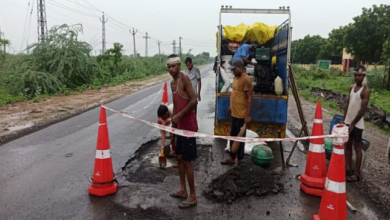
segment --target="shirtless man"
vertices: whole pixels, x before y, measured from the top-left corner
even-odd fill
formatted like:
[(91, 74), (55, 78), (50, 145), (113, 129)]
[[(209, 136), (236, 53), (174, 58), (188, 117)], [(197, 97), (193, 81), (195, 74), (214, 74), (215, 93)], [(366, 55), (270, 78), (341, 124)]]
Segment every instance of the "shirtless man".
[[(173, 109), (172, 126), (176, 128), (194, 132), (198, 130), (197, 120), (195, 113), (195, 108), (197, 104), (197, 98), (189, 77), (180, 71), (181, 63), (180, 58), (175, 54), (169, 56), (166, 62), (169, 72), (173, 79), (171, 83), (171, 87), (172, 91), (174, 108)], [(193, 165), (191, 161), (194, 161), (197, 157), (196, 138), (192, 137), (188, 138), (183, 136), (176, 136), (176, 152), (178, 164), (181, 187), (179, 191), (171, 193), (170, 196), (178, 198), (184, 199), (179, 206), (179, 208), (186, 209), (197, 205), (197, 198), (195, 193)], [(185, 177), (188, 181), (190, 191), (189, 196), (187, 192)]]

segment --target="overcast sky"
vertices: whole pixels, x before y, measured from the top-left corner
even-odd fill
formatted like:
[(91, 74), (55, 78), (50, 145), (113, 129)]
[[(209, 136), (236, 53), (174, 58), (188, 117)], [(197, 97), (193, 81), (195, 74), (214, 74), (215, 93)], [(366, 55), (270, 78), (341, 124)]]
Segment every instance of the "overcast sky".
[[(113, 42), (119, 42), (124, 45), (124, 53), (128, 55), (133, 53), (133, 41), (129, 29), (133, 27), (138, 30), (136, 37), (136, 49), (143, 57), (145, 53), (145, 41), (144, 37), (147, 31), (150, 37), (148, 50), (150, 56), (158, 53), (157, 39), (162, 41), (161, 50), (166, 54), (173, 53), (172, 44), (173, 40), (179, 41), (179, 36), (183, 38), (182, 43), (183, 53), (192, 48), (192, 53), (196, 54), (206, 51), (212, 55), (216, 55), (215, 40), (215, 34), (217, 30), (219, 12), (221, 5), (231, 5), (235, 8), (279, 8), (279, 6), (290, 6), (292, 14), (293, 39), (299, 39), (309, 34), (314, 35), (318, 34), (326, 38), (332, 29), (352, 22), (353, 17), (360, 15), (363, 7), (370, 7), (374, 4), (384, 4), (390, 0), (275, 0), (269, 1), (195, 0), (190, 1), (180, 0), (51, 0), (46, 0), (46, 8), (48, 29), (55, 25), (83, 23), (84, 30), (80, 38), (94, 46), (94, 54), (101, 50), (102, 32), (102, 25), (99, 19), (103, 10), (109, 16), (106, 25), (106, 34), (107, 48), (112, 47)], [(31, 44), (37, 41), (37, 0), (0, 0), (0, 20), (1, 30), (7, 39), (11, 40), (12, 46), (11, 51), (19, 52), (26, 47), (27, 43)], [(287, 19), (287, 15), (250, 15), (230, 14), (222, 16), (222, 24), (227, 25), (236, 25), (242, 22), (248, 24), (256, 22), (263, 22), (269, 25), (278, 25)], [(30, 17), (31, 7), (33, 11)]]

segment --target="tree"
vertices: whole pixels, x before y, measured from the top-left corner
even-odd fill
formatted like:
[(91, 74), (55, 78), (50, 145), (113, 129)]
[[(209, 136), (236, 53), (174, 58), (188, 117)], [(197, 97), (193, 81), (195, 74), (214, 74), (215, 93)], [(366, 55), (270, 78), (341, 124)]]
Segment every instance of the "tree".
[(302, 39), (296, 40), (292, 42), (292, 61), (295, 63), (309, 64), (313, 64), (320, 58), (319, 56), (321, 49), (326, 43), (326, 39), (325, 39), (318, 35), (314, 35), (314, 36), (307, 35)]
[(0, 32), (0, 49), (2, 45), (3, 49), (3, 54), (4, 58), (3, 56), (4, 62), (6, 58), (6, 47), (11, 45), (11, 44), (10, 40), (3, 38), (2, 37), (3, 33)]
[(344, 39), (345, 33), (348, 27), (346, 26), (342, 26), (337, 29), (333, 29), (329, 34), (329, 36), (327, 40), (326, 39), (326, 44), (323, 45), (319, 54), (319, 59), (330, 59), (330, 57), (335, 56), (342, 56), (344, 45)]
[(390, 39), (388, 40), (386, 40), (383, 44), (382, 48), (382, 52), (381, 59), (385, 61), (387, 63), (389, 63), (390, 61)]
[(381, 57), (383, 49), (383, 44), (387, 39), (389, 35), (390, 31), (390, 5), (385, 5), (381, 4), (379, 7), (376, 5), (369, 9), (365, 8), (362, 9), (362, 14), (354, 18), (354, 23), (349, 25), (346, 31), (344, 41), (347, 51), (353, 54), (357, 60), (363, 60), (369, 62), (378, 62)]
[(58, 80), (69, 88), (75, 88), (78, 86), (89, 83), (96, 77), (100, 77), (101, 72), (93, 58), (91, 56), (92, 47), (86, 42), (78, 41), (78, 33), (83, 30), (81, 25), (73, 25), (69, 26), (65, 24), (59, 26), (55, 26), (49, 31), (49, 35), (44, 42), (34, 44), (27, 48), (33, 52), (23, 61), (27, 64), (27, 69), (22, 72), (26, 72), (31, 69), (36, 72), (30, 72), (34, 74), (37, 73), (43, 73), (55, 76)]
[(99, 64), (110, 72), (111, 76), (115, 76), (118, 74), (123, 72), (123, 69), (121, 64), (122, 62), (122, 56), (123, 58), (122, 51), (123, 45), (117, 42), (113, 44), (113, 48), (106, 50), (104, 54), (97, 56), (97, 60)]

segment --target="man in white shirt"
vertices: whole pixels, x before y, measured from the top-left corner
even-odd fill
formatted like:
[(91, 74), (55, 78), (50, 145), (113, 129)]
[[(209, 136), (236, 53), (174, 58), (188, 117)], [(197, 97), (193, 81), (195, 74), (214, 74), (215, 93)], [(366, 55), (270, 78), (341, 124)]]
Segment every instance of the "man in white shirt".
[[(194, 66), (193, 63), (192, 58), (188, 57), (185, 59), (185, 63), (187, 68), (185, 72), (189, 77), (190, 79), (198, 101), (201, 101), (201, 95), (200, 97), (201, 89), (201, 74), (199, 68)], [(197, 112), (197, 107), (195, 107), (195, 115)]]
[[(362, 159), (362, 150), (361, 146), (362, 135), (364, 128), (364, 117), (363, 117), (368, 105), (370, 96), (370, 91), (367, 85), (366, 67), (360, 66), (354, 70), (354, 77), (355, 83), (350, 87), (348, 99), (346, 108), (344, 114), (344, 123), (349, 126), (349, 138), (345, 146), (345, 152), (347, 177), (347, 181), (351, 182), (355, 182), (360, 181), (360, 170)], [(355, 150), (356, 156), (356, 161), (355, 170), (351, 170), (352, 164), (352, 144)]]

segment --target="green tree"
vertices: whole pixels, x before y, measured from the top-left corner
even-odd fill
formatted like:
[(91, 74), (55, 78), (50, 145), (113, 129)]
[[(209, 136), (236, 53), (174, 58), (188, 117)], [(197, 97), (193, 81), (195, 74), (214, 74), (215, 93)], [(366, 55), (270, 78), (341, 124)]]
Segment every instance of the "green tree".
[(97, 60), (99, 64), (111, 74), (111, 76), (115, 76), (123, 72), (122, 63), (123, 55), (122, 53), (123, 45), (117, 42), (113, 44), (113, 48), (107, 49), (104, 54), (97, 56)]
[(382, 52), (381, 59), (386, 61), (389, 62), (390, 60), (390, 40), (386, 40), (383, 44), (382, 48)]
[(353, 53), (356, 60), (363, 60), (369, 62), (378, 62), (381, 57), (383, 49), (383, 44), (387, 39), (390, 33), (390, 5), (385, 5), (381, 4), (380, 6), (375, 5), (371, 8), (363, 8), (361, 15), (354, 18), (354, 23), (350, 24), (346, 30), (344, 41), (347, 51)]
[(326, 44), (323, 45), (319, 54), (319, 59), (327, 59), (331, 57), (332, 56), (342, 56), (344, 45), (344, 38), (346, 30), (349, 27), (345, 26), (342, 26), (337, 29), (333, 29), (329, 34), (329, 36), (327, 40), (326, 39)]
[(3, 58), (4, 62), (6, 58), (6, 47), (11, 45), (11, 44), (10, 40), (6, 39), (2, 37), (3, 35), (4, 34), (0, 32), (0, 51), (2, 46), (3, 54)]
[(307, 35), (302, 39), (296, 40), (292, 42), (292, 61), (295, 63), (309, 64), (313, 64), (320, 58), (319, 56), (321, 49), (326, 43), (326, 39), (325, 39), (318, 35), (314, 35), (314, 36)]
[[(93, 79), (100, 76), (101, 72), (97, 64), (91, 56), (92, 47), (87, 42), (78, 41), (78, 33), (83, 30), (81, 25), (75, 25), (69, 26), (65, 24), (59, 26), (55, 26), (49, 31), (49, 35), (44, 42), (35, 44), (26, 49), (33, 51), (32, 53), (23, 60), (24, 65), (20, 71), (23, 73), (28, 73), (30, 79), (36, 79), (38, 80), (33, 82), (42, 86), (45, 79), (44, 74), (48, 74), (52, 75), (60, 81), (64, 85), (69, 88), (75, 88), (82, 85), (90, 83)], [(34, 74), (39, 74), (39, 76), (34, 76)], [(47, 77), (47, 79), (52, 79), (52, 77)], [(51, 83), (45, 83), (49, 85)], [(38, 88), (38, 86), (33, 87)]]

